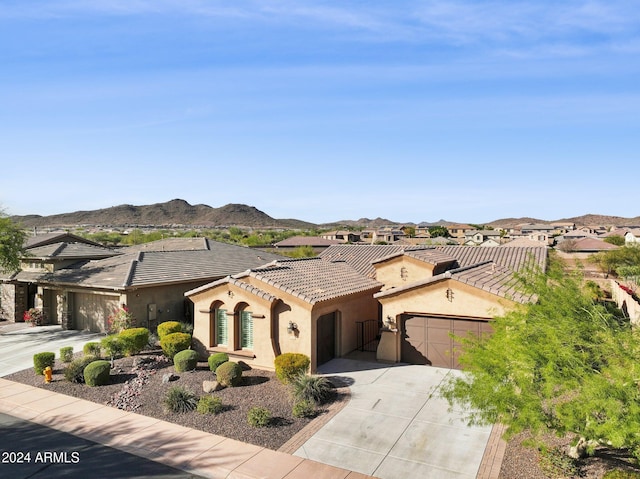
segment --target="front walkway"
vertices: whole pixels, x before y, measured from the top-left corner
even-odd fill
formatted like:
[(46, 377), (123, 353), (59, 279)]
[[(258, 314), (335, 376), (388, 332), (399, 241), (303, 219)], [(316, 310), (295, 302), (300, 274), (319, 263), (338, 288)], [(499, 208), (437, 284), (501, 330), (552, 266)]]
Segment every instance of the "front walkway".
[(447, 401), (437, 395), (438, 387), (452, 375), (461, 374), (459, 371), (418, 365), (390, 365), (341, 358), (325, 363), (318, 373), (337, 378), (352, 389), (350, 403), (308, 440), (295, 452), (296, 456), (338, 466), (383, 479), (427, 478), (442, 479), (475, 479), (481, 471), (484, 477), (496, 477), (501, 459), (496, 463), (496, 454), (500, 451), (492, 446), (501, 444), (498, 436), (493, 435), (491, 456), (483, 461), (493, 427), (468, 427), (464, 420), (464, 411), (459, 409), (450, 410)]

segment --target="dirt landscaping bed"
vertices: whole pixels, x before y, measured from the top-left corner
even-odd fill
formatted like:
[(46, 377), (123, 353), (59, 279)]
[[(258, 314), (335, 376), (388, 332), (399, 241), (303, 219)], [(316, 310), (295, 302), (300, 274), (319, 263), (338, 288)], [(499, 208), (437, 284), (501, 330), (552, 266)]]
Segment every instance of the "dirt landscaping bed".
[[(333, 413), (346, 404), (349, 389), (335, 388), (328, 403), (319, 407), (315, 418), (297, 418), (292, 415), (293, 401), (288, 386), (282, 384), (271, 371), (252, 369), (243, 371), (243, 382), (241, 386), (226, 388), (209, 394), (220, 397), (224, 408), (221, 413), (213, 415), (199, 413), (195, 411), (180, 414), (166, 411), (163, 402), (167, 390), (173, 386), (182, 386), (201, 396), (208, 394), (203, 391), (203, 381), (214, 381), (216, 376), (209, 370), (207, 362), (199, 363), (195, 371), (176, 373), (172, 363), (163, 359), (158, 351), (115, 360), (111, 373), (111, 384), (95, 387), (69, 382), (64, 378), (63, 371), (65, 364), (56, 359), (51, 384), (45, 384), (43, 376), (35, 375), (33, 369), (24, 370), (5, 377), (6, 379), (130, 411), (218, 435), (267, 448), (277, 450), (313, 421), (321, 421), (329, 412), (329, 404)], [(257, 406), (269, 409), (272, 419), (268, 427), (253, 427), (247, 423), (248, 410)], [(135, 365), (142, 357), (155, 359), (143, 368)], [(163, 375), (173, 372), (178, 378), (163, 383)]]

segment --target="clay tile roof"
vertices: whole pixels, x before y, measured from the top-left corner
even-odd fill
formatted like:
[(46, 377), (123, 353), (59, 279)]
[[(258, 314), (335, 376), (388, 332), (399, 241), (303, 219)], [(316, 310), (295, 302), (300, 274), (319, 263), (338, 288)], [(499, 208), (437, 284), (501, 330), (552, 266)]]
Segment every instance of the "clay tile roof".
[(339, 262), (335, 263), (325, 261), (320, 258), (308, 258), (305, 259), (279, 260), (259, 268), (253, 269), (248, 273), (251, 277), (275, 287), (284, 292), (311, 304), (365, 291), (378, 290), (382, 287), (381, 283), (363, 276), (347, 264)]
[(571, 251), (578, 252), (587, 252), (602, 251), (609, 250), (618, 249), (618, 246), (611, 244), (596, 238), (587, 237), (577, 240), (575, 240), (571, 247)]
[(279, 247), (286, 247), (313, 246), (324, 247), (339, 244), (342, 242), (338, 240), (334, 240), (326, 239), (321, 237), (309, 236), (295, 236), (290, 238), (283, 240), (274, 244), (274, 246)]
[(39, 258), (54, 259), (89, 259), (102, 258), (119, 255), (120, 253), (114, 250), (105, 247), (82, 243), (71, 243), (61, 242), (31, 248), (27, 251), (29, 256)]
[(335, 245), (329, 247), (319, 254), (319, 257), (327, 261), (335, 262), (340, 261), (348, 264), (362, 275), (372, 278), (375, 276), (375, 269), (373, 263), (378, 260), (397, 254), (401, 254), (411, 246), (403, 245)]

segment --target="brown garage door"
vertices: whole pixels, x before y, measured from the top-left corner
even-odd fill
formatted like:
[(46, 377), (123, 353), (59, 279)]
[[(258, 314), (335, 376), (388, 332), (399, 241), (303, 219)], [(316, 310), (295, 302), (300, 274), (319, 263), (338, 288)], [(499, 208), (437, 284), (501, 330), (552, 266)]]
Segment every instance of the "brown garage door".
[(476, 335), (490, 333), (491, 329), (487, 320), (460, 318), (449, 318), (426, 316), (404, 316), (402, 320), (402, 348), (401, 353), (403, 362), (414, 364), (425, 364), (439, 367), (454, 368), (460, 368), (458, 361), (459, 352), (455, 350), (459, 345), (450, 335), (465, 336), (470, 332)]
[(75, 293), (73, 297), (73, 329), (88, 330), (94, 332), (106, 332), (107, 326), (107, 319), (119, 305), (119, 297), (93, 294), (87, 293)]

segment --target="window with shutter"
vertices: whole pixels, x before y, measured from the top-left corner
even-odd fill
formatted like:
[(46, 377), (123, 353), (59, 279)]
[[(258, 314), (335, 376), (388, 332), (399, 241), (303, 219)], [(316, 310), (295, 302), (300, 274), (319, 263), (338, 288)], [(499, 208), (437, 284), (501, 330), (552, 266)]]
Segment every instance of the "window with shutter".
[(224, 309), (218, 309), (216, 315), (216, 341), (218, 345), (227, 345), (228, 341), (228, 326), (227, 311)]
[(253, 349), (253, 320), (252, 313), (248, 311), (242, 311), (241, 314), (240, 332), (241, 340), (241, 349)]

